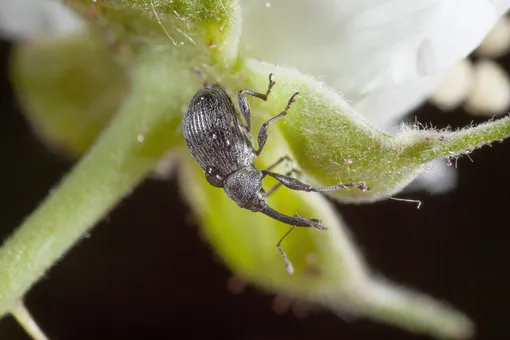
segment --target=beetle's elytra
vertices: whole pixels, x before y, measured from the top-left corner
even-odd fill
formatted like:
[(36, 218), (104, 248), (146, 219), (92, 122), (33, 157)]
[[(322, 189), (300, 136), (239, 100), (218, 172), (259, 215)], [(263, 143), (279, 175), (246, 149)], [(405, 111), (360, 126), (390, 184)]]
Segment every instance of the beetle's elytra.
[[(250, 132), (251, 123), (250, 114), (250, 108), (246, 94), (266, 101), (275, 83), (270, 73), (268, 89), (264, 95), (250, 90), (242, 90), (238, 92), (238, 100), (239, 108), (245, 123), (237, 113), (232, 101), (225, 91), (218, 85), (205, 85), (193, 97), (184, 116), (183, 130), (186, 143), (191, 154), (204, 172), (206, 178), (211, 185), (223, 188), (227, 195), (242, 208), (248, 209), (255, 212), (261, 212), (292, 227), (280, 240), (276, 245), (283, 258), (287, 271), (292, 274), (294, 269), (280, 245), (284, 238), (296, 227), (312, 227), (322, 231), (326, 229), (318, 219), (309, 219), (298, 215), (288, 216), (274, 210), (267, 205), (266, 198), (279, 187), (283, 185), (291, 189), (309, 192), (321, 192), (334, 191), (349, 187), (355, 187), (363, 191), (368, 190), (364, 183), (350, 183), (320, 188), (316, 188), (289, 176), (298, 170), (294, 170), (285, 175), (279, 174), (269, 171), (285, 160), (289, 160), (287, 156), (281, 158), (268, 168), (263, 170), (255, 169), (254, 160), (262, 151), (268, 136), (268, 127), (285, 116), (298, 94), (297, 92), (292, 95), (283, 111), (263, 124), (258, 134), (258, 150), (254, 149), (253, 142)], [(264, 191), (261, 181), (266, 176), (270, 176), (276, 179), (279, 183), (268, 191)]]

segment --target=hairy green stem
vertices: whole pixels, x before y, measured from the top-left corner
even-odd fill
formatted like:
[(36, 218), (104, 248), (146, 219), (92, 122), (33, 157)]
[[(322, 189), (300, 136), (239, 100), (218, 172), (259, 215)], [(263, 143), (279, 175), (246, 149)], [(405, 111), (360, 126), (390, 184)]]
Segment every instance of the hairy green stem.
[[(432, 161), (444, 157), (454, 157), (468, 153), (474, 149), (479, 148), (490, 143), (510, 136), (510, 117), (506, 117), (499, 120), (481, 124), (475, 127), (468, 128), (452, 132), (445, 132), (429, 130), (424, 130), (420, 131), (412, 130), (403, 133), (397, 137), (398, 141), (408, 145), (400, 155), (407, 163), (410, 160), (406, 157), (417, 160), (421, 163)], [(409, 138), (415, 140), (409, 144)]]
[(180, 142), (178, 134), (175, 133), (181, 120), (181, 111), (186, 102), (199, 85), (198, 78), (195, 85), (184, 85), (179, 82), (167, 81), (174, 76), (184, 77), (183, 72), (189, 73), (189, 67), (170, 53), (160, 54), (152, 52), (146, 56), (134, 73), (134, 84), (131, 95), (118, 114), (93, 147), (62, 182), (4, 244), (0, 249), (0, 316), (5, 314), (14, 307), (30, 287), (92, 227), (126, 195), (136, 186), (173, 145)]

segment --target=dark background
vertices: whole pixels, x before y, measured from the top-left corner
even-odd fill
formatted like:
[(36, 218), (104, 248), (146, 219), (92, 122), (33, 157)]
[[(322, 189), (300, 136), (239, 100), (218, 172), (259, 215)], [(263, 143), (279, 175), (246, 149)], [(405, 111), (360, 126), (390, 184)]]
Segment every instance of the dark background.
[[(238, 296), (227, 291), (228, 271), (201, 238), (197, 227), (189, 224), (190, 211), (178, 193), (175, 181), (166, 182), (147, 180), (86, 237), (29, 292), (25, 303), (52, 340), (107, 339), (186, 339), (203, 337), (204, 329), (211, 338), (234, 339), (425, 339), (397, 329), (363, 320), (345, 321), (324, 310), (305, 319), (299, 319), (289, 314), (278, 316), (271, 310), (273, 296), (250, 288)], [(477, 339), (509, 339), (508, 316), (510, 305), (508, 257), (510, 253), (509, 235), (510, 140), (476, 151), (470, 155), (473, 163), (467, 157), (458, 161), (459, 186), (448, 194), (434, 196), (421, 192), (406, 196), (424, 201), (419, 211), (413, 204), (391, 201), (359, 206), (336, 205), (346, 220), (371, 267), (393, 281), (410, 286), (449, 302), (472, 317), (478, 325)], [(7, 53), (10, 45), (3, 41), (0, 45), (1, 73), (0, 155), (4, 155), (1, 170), (1, 193), (4, 199), (0, 212), (0, 236), (5, 239), (73, 166), (71, 162), (45, 149), (30, 131), (16, 103), (7, 79)], [(410, 115), (439, 127), (460, 127), (484, 121), (469, 116), (460, 110), (447, 114), (426, 105)], [(10, 316), (0, 320), (1, 339), (30, 339)], [(509, 71), (510, 61), (501, 60)]]

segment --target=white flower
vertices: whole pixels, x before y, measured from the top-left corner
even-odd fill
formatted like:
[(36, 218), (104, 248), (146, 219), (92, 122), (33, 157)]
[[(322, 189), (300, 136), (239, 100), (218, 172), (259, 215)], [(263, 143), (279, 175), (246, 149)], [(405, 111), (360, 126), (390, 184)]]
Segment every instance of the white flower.
[[(295, 0), (267, 2), (255, 0), (244, 0), (243, 5), (243, 29), (241, 44), (251, 56), (275, 63), (289, 65), (318, 78), (342, 92), (355, 109), (378, 127), (391, 133), (406, 114), (423, 102), (439, 83), (442, 74), (450, 67), (473, 51), (483, 40), (498, 20), (510, 8), (510, 0), (332, 0), (300, 1), (298, 6)], [(444, 191), (454, 186), (456, 178), (453, 167), (447, 167), (446, 162), (435, 162), (429, 171), (418, 177), (412, 187), (425, 188), (434, 192)]]

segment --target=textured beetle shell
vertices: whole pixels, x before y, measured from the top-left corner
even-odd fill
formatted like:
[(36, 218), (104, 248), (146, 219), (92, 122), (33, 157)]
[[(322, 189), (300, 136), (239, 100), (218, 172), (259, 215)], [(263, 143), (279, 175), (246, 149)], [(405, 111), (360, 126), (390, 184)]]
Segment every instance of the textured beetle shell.
[(244, 166), (252, 166), (255, 155), (253, 151), (253, 141), (246, 128), (242, 126), (230, 97), (221, 87), (215, 85), (205, 87), (198, 91), (192, 99), (184, 116), (183, 128), (185, 141), (191, 154), (202, 169), (206, 171), (208, 167), (215, 167), (224, 178)]
[(260, 211), (266, 203), (265, 202), (265, 193), (261, 194), (262, 185), (261, 183), (263, 176), (262, 172), (253, 167), (245, 167), (227, 177), (224, 182), (224, 189), (228, 196), (240, 206), (240, 207), (254, 211)]

